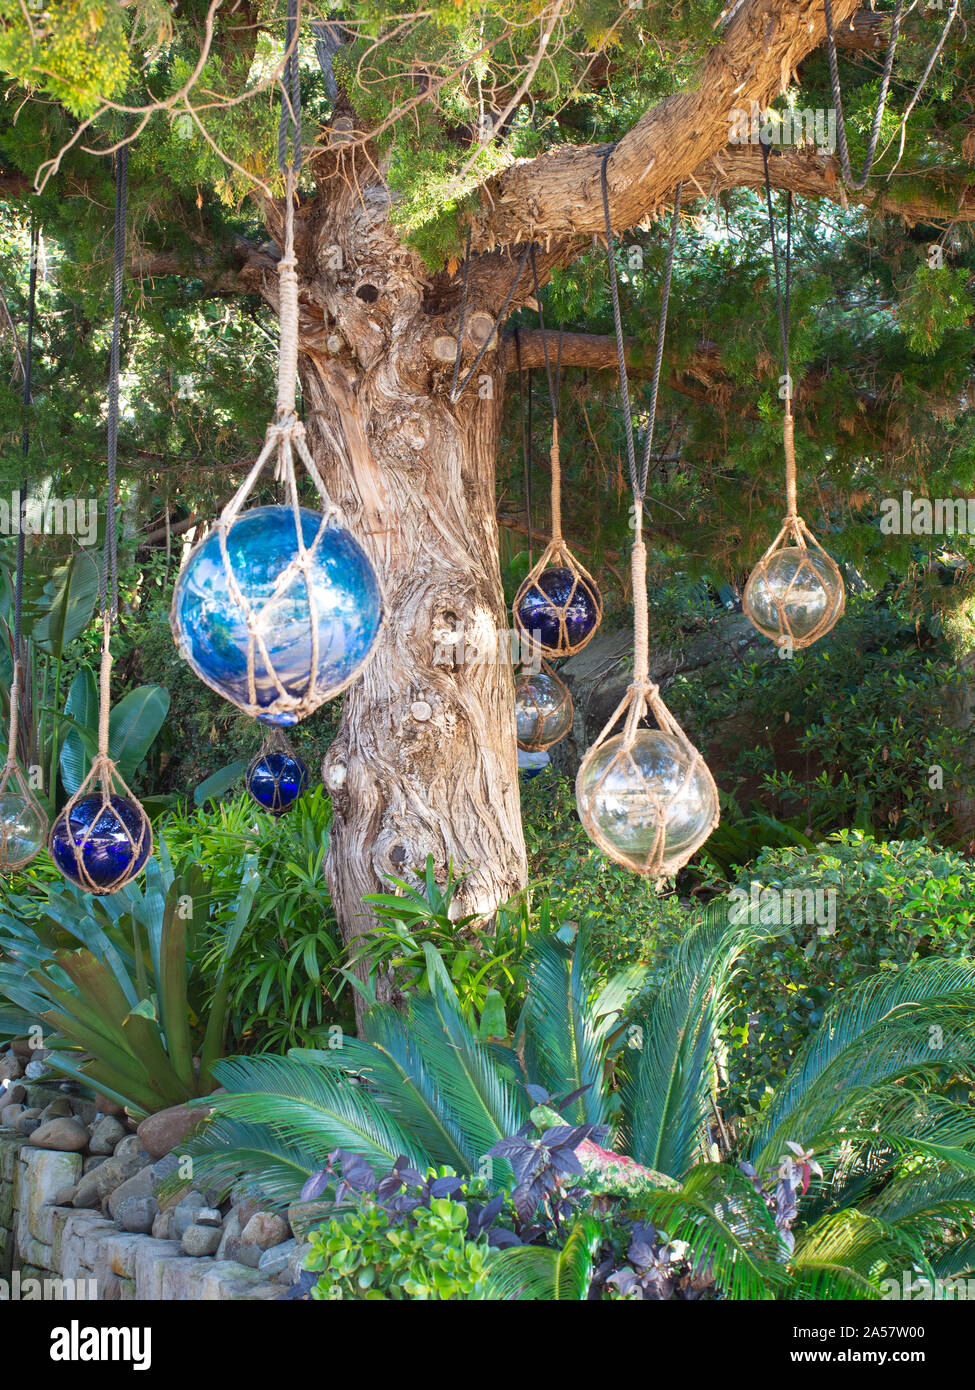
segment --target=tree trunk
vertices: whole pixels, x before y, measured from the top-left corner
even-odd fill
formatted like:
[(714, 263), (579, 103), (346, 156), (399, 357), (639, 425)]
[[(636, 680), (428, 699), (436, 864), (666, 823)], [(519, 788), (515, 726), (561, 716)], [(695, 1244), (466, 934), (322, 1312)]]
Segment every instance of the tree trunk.
[[(309, 444), (331, 493), (374, 562), (385, 592), (386, 621), (373, 659), (346, 695), (340, 729), (323, 762), (323, 779), (335, 808), (326, 871), (342, 935), (350, 943), (371, 924), (363, 895), (388, 890), (387, 875), (409, 878), (431, 856), (442, 884), (449, 867), (466, 876), (456, 898), (457, 912), (486, 914), (525, 885), (526, 860), (520, 813), (508, 616), (500, 580), (495, 491), (495, 455), (504, 373), (493, 348), (456, 406), (449, 401), (452, 364), (436, 358), (438, 319), (424, 303), (429, 286), (417, 261), (397, 243), (387, 224), (385, 192), (379, 188), (300, 212), (305, 236), (313, 230), (319, 265), (326, 255), (341, 268), (303, 284), (301, 374)], [(464, 361), (472, 362), (477, 344), (468, 340)], [(299, 241), (299, 259), (307, 260), (307, 244)]]

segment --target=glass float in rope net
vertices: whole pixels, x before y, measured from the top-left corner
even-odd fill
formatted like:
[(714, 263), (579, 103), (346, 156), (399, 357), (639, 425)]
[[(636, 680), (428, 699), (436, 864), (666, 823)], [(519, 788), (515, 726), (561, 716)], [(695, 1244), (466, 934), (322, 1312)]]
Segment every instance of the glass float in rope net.
[[(720, 819), (718, 792), (708, 767), (661, 700), (656, 685), (633, 686), (581, 764), (576, 781), (577, 808), (585, 830), (601, 850), (628, 869), (654, 878), (676, 874), (708, 838)], [(654, 729), (640, 727), (640, 721), (648, 712), (660, 726)], [(622, 733), (611, 733), (625, 710), (627, 718)]]
[(542, 661), (540, 671), (525, 670), (516, 680), (515, 687), (516, 726), (518, 747), (525, 752), (537, 752), (545, 750), (561, 740), (571, 728), (573, 717), (573, 704), (571, 695), (567, 687), (546, 662)]
[(829, 632), (844, 613), (845, 605), (845, 586), (840, 568), (821, 547), (800, 517), (790, 516), (749, 577), (743, 596), (743, 611), (756, 629), (779, 646), (790, 645), (795, 649), (807, 647)]
[(262, 506), (242, 512), (225, 527), (222, 520), (192, 551), (177, 581), (170, 618), (178, 648), (196, 674), (210, 687), (266, 725), (291, 726), (347, 687), (359, 674), (373, 653), (384, 615), (382, 595), (374, 568), (356, 538), (336, 520), (336, 513), (298, 509), (300, 537), (293, 506)]
[(97, 759), (91, 772), (54, 822), (49, 845), (52, 857), (64, 876), (83, 890), (98, 895), (115, 893), (142, 870), (152, 850), (151, 822), (135, 796), (117, 793), (112, 785), (113, 767), (101, 768)]
[(568, 550), (560, 536), (555, 536), (516, 593), (512, 615), (518, 630), (547, 655), (557, 657), (569, 656), (583, 649), (595, 633), (602, 618), (603, 606), (601, 595), (594, 579)]
[(48, 817), (33, 793), (28, 782), (20, 768), (15, 762), (9, 761), (0, 772), (0, 873), (11, 873), (22, 869), (31, 862), (46, 844), (48, 832)]
[(309, 772), (306, 764), (294, 751), (276, 728), (247, 769), (245, 783), (248, 793), (261, 807), (273, 815), (281, 815), (291, 810), (309, 784)]

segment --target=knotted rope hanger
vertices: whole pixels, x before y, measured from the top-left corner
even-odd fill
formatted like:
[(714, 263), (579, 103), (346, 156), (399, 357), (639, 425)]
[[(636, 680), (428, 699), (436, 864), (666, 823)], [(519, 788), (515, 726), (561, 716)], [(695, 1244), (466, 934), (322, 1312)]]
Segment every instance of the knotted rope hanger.
[[(246, 700), (238, 703), (247, 714), (272, 722), (273, 716), (297, 723), (359, 676), (358, 667), (340, 685), (322, 684), (319, 610), (311, 575), (327, 528), (346, 524), (342, 511), (332, 499), (308, 448), (305, 429), (296, 411), (299, 316), (297, 261), (295, 250), (295, 208), (298, 173), (303, 166), (297, 0), (289, 0), (286, 30), (286, 50), (281, 79), (282, 103), (278, 134), (278, 162), (285, 186), (282, 254), (278, 264), (279, 296), (279, 341), (275, 414), (267, 429), (263, 447), (242, 484), (221, 513), (214, 526), (230, 596), (243, 617), (247, 634), (246, 671)], [(256, 609), (242, 589), (231, 562), (227, 538), (270, 459), (275, 459), (275, 481), (281, 485), (293, 513), (296, 554), (278, 574), (270, 592)], [(273, 611), (275, 603), (291, 589), (298, 575), (304, 578), (309, 613), (311, 652), (308, 685), (298, 694), (286, 688), (276, 668), (261, 610)], [(310, 544), (304, 539), (295, 463), (296, 454), (313, 483), (322, 503), (321, 521)], [(275, 695), (270, 704), (258, 702), (257, 656), (270, 680)], [(197, 676), (219, 693), (226, 694), (205, 671), (194, 665)], [(172, 625), (178, 630), (175, 592)]]
[(750, 575), (743, 597), (744, 610), (750, 615), (750, 601), (759, 586), (765, 586), (768, 561), (785, 547), (794, 546), (816, 556), (814, 568), (819, 584), (829, 583), (838, 593), (838, 603), (827, 602), (818, 621), (803, 633), (797, 634), (790, 619), (789, 604), (793, 592), (802, 580), (808, 580), (808, 563), (797, 567), (785, 591), (774, 598), (780, 642), (789, 641), (795, 649), (810, 645), (831, 629), (842, 615), (845, 605), (845, 591), (841, 572), (832, 557), (827, 553), (798, 512), (794, 419), (792, 410), (793, 388), (790, 359), (792, 222), (793, 200), (791, 190), (787, 196), (784, 286), (780, 265), (769, 169), (769, 144), (763, 140), (761, 146), (763, 155), (766, 207), (768, 216), (781, 343), (784, 393), (783, 438), (785, 462), (786, 513), (781, 528)]
[[(550, 450), (551, 485), (551, 537), (538, 561), (531, 566), (515, 597), (512, 612), (517, 629), (551, 655), (562, 657), (570, 656), (583, 649), (591, 639), (602, 620), (603, 602), (596, 580), (570, 550), (563, 538), (561, 500), (562, 475), (560, 458), (559, 403), (562, 350), (562, 328), (559, 329), (556, 368), (554, 378), (550, 359), (534, 247), (532, 242), (528, 248), (547, 381), (552, 412), (552, 430)], [(526, 628), (522, 620), (521, 605), (534, 592), (542, 596), (549, 614), (558, 621), (558, 637), (554, 645), (537, 642), (537, 635)], [(573, 641), (568, 627), (574, 599), (587, 595), (595, 618), (592, 625), (579, 640)], [(555, 601), (540, 582), (546, 571), (567, 570), (571, 581), (566, 597)], [(530, 515), (527, 529), (531, 532)], [(529, 533), (530, 555), (531, 559), (531, 537)]]
[[(581, 818), (589, 836), (605, 853), (628, 868), (654, 879), (676, 873), (718, 823), (718, 792), (707, 765), (663, 701), (658, 686), (649, 676), (649, 624), (647, 578), (647, 551), (643, 536), (643, 514), (661, 373), (682, 187), (677, 186), (663, 282), (648, 426), (641, 461), (637, 466), (606, 168), (614, 147), (608, 148), (602, 161), (601, 184), (609, 275), (628, 466), (634, 501), (634, 539), (631, 556), (634, 612), (634, 677), (624, 696), (584, 758), (577, 779), (577, 800)], [(649, 848), (639, 856), (624, 852), (607, 837), (595, 816), (600, 791), (621, 773), (633, 799), (634, 814), (655, 826)], [(682, 775), (676, 791), (662, 789), (632, 755), (642, 720), (649, 715), (663, 734), (671, 736), (679, 750)], [(711, 804), (711, 814), (693, 843), (676, 851), (668, 851), (667, 838), (670, 811), (689, 787), (695, 795), (705, 794)], [(586, 776), (599, 752), (613, 738), (619, 743), (592, 786)], [(624, 724), (619, 735), (614, 732), (622, 719)]]
[[(99, 716), (97, 750), (88, 773), (61, 813), (52, 832), (52, 839), (62, 824), (66, 830), (65, 840), (74, 861), (76, 882), (85, 890), (99, 895), (115, 892), (132, 877), (132, 866), (141, 867), (153, 848), (151, 821), (117, 769), (109, 750), (112, 658), (110, 648), (111, 631), (118, 614), (118, 579), (116, 495), (121, 322), (123, 298), (128, 156), (128, 144), (121, 145), (116, 156), (113, 274), (113, 311), (108, 394), (106, 536), (100, 583), (100, 601), (103, 633), (99, 685)], [(104, 831), (103, 821), (110, 817), (111, 828), (118, 826), (129, 846), (131, 859), (110, 882), (94, 881), (86, 861), (86, 852), (95, 830)], [(82, 837), (76, 840), (71, 815), (81, 802), (94, 799), (101, 803), (93, 815), (86, 805)], [(138, 828), (137, 834), (117, 811), (119, 788), (130, 802)]]
[(14, 623), (7, 755), (0, 773), (0, 796), (10, 795), (23, 800), (25, 823), (34, 820), (37, 834), (28, 853), (17, 830), (17, 820), (0, 819), (0, 872), (10, 872), (25, 867), (39, 851), (47, 831), (47, 816), (33, 792), (18, 759), (18, 744), (20, 732), (20, 704), (22, 685), (22, 616), (25, 557), (24, 505), (29, 491), (28, 463), (30, 444), (29, 410), (32, 403), (32, 371), (37, 273), (40, 234), (36, 218), (31, 217), (27, 336), (23, 365), (24, 381), (22, 398), (25, 414), (22, 436), (22, 452), (25, 465), (23, 479), (18, 496), (18, 525), (14, 595)]

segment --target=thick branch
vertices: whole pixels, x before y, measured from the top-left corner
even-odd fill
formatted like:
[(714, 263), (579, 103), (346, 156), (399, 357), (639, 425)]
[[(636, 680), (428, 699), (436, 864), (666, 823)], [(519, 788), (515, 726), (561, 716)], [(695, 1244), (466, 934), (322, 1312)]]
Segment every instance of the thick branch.
[[(770, 179), (774, 188), (810, 198), (826, 197), (845, 205), (849, 203), (861, 206), (873, 213), (891, 213), (910, 221), (975, 221), (975, 187), (967, 186), (961, 193), (944, 186), (940, 193), (934, 186), (923, 194), (899, 194), (898, 185), (870, 184), (860, 192), (849, 192), (841, 182), (839, 163), (836, 157), (809, 149), (784, 148), (772, 152), (770, 159)], [(685, 197), (691, 198), (695, 191), (709, 197), (733, 188), (764, 189), (763, 159), (759, 145), (729, 145), (698, 168), (693, 174), (690, 189), (685, 189)]]
[[(762, 107), (787, 86), (794, 68), (825, 39), (825, 21), (822, 0), (746, 0), (728, 25), (724, 41), (707, 54), (692, 85), (655, 106), (621, 139), (607, 162), (611, 220), (615, 230), (631, 227), (665, 202), (676, 181), (687, 177), (727, 144), (732, 112), (755, 101)], [(478, 251), (504, 244), (603, 232), (600, 174), (605, 147), (564, 147), (512, 166), (489, 187), (490, 196), (473, 222), (473, 245)], [(834, 0), (835, 24), (845, 24), (858, 9), (857, 0)]]

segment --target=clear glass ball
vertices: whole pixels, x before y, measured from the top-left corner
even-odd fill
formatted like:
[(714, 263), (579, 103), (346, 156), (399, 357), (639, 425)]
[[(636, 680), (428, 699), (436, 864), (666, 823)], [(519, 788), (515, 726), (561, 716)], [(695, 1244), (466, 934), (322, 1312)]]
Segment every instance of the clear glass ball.
[(0, 872), (9, 872), (23, 868), (35, 857), (44, 846), (47, 836), (47, 818), (38, 804), (15, 791), (9, 790), (0, 793)]
[[(247, 510), (232, 525), (227, 535), (227, 552), (234, 579), (254, 612), (257, 630), (268, 652), (267, 661), (256, 641), (253, 647), (256, 717), (267, 725), (290, 726), (299, 721), (292, 705), (307, 694), (315, 677), (317, 706), (339, 692), (357, 675), (373, 653), (384, 613), (378, 580), (369, 558), (352, 534), (339, 524), (321, 528), (322, 516), (308, 509), (299, 510), (302, 538), (310, 553), (308, 575), (297, 569), (282, 582), (282, 576), (298, 553), (293, 508), (270, 505)], [(179, 650), (196, 674), (224, 697), (244, 709), (249, 708), (248, 659), (249, 636), (246, 618), (232, 590), (215, 530), (194, 548), (176, 583), (172, 614), (173, 631)], [(274, 674), (287, 694), (282, 698), (274, 680)], [(317, 661), (315, 665), (313, 621), (317, 637)]]
[(689, 859), (710, 834), (718, 812), (717, 790), (702, 761), (693, 758), (687, 747), (673, 735), (658, 730), (640, 729), (629, 748), (624, 747), (624, 735), (616, 735), (589, 752), (580, 767), (576, 785), (578, 811), (586, 831), (617, 860), (638, 871), (646, 870), (649, 861), (658, 856), (662, 832), (662, 860), (668, 864)]
[(542, 670), (536, 673), (527, 673), (517, 680), (515, 692), (517, 740), (519, 747), (526, 751), (537, 751), (548, 747), (561, 740), (570, 729), (573, 717), (573, 706), (570, 691), (554, 672)]
[(829, 557), (810, 549), (790, 545), (781, 549), (759, 562), (748, 579), (743, 597), (743, 610), (757, 630), (778, 644), (791, 639), (796, 647), (808, 645), (830, 631), (844, 611), (845, 587), (839, 567)]
[(264, 809), (275, 815), (279, 815), (291, 810), (308, 784), (309, 776), (307, 765), (294, 754), (275, 749), (259, 756), (249, 767), (246, 779), (247, 790), (255, 801)]
[(143, 807), (128, 797), (113, 794), (108, 802), (97, 792), (82, 797), (58, 816), (51, 831), (50, 850), (56, 864), (65, 877), (83, 889), (100, 894), (114, 892), (137, 875), (146, 863), (151, 847), (151, 829)]
[(515, 613), (516, 620), (521, 630), (528, 634), (546, 651), (557, 656), (579, 647), (593, 635), (600, 621), (600, 605), (598, 596), (585, 580), (568, 567), (556, 567), (544, 571), (517, 599)]

